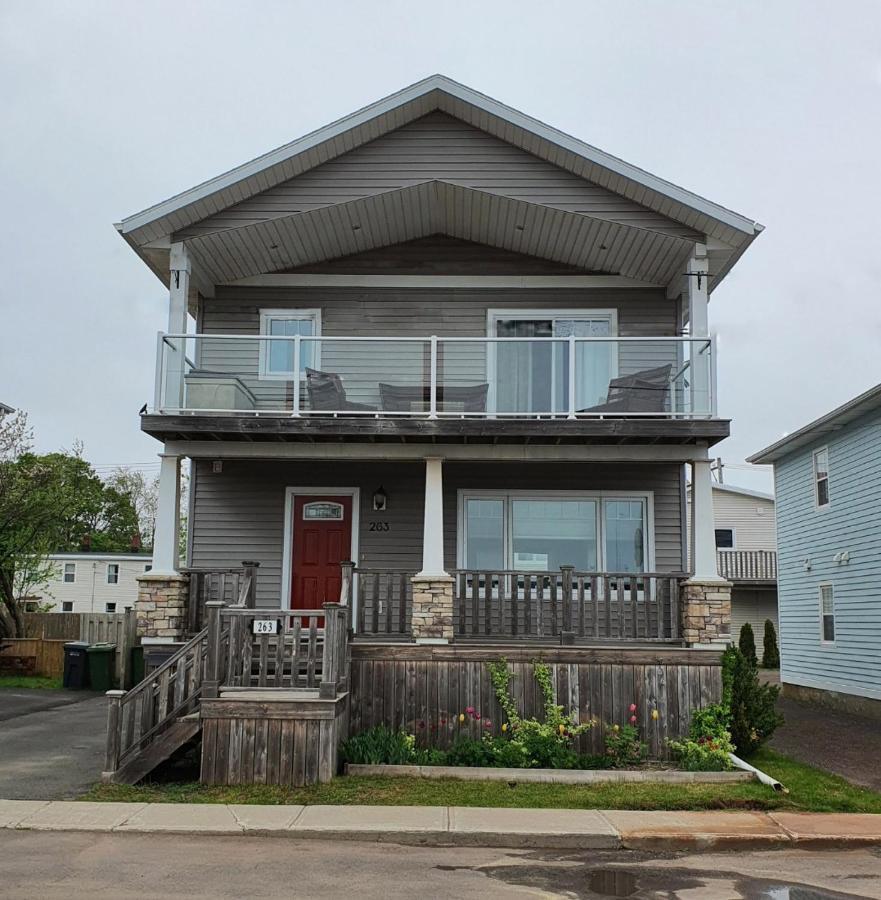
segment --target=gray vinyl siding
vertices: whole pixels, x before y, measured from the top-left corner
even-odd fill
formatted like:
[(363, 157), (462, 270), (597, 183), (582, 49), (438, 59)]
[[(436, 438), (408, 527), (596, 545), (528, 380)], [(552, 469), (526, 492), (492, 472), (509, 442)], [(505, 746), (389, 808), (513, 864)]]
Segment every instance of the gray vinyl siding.
[[(261, 309), (320, 309), (322, 335), (320, 368), (342, 375), (344, 382), (361, 383), (348, 397), (356, 401), (378, 406), (378, 382), (386, 381), (415, 386), (423, 383), (426, 337), (486, 337), (488, 309), (616, 309), (619, 336), (636, 337), (675, 336), (677, 325), (677, 304), (660, 289), (520, 289), (284, 288), (218, 287), (216, 298), (201, 300), (201, 326), (204, 334), (259, 334)], [(208, 341), (198, 350), (202, 368), (235, 374), (256, 397), (258, 408), (286, 408), (290, 388), (285, 382), (258, 379), (258, 342), (225, 341), (220, 339)], [(462, 386), (483, 382), (488, 378), (485, 344), (448, 344), (444, 346), (448, 385)], [(659, 342), (620, 345), (617, 363), (619, 376), (668, 363), (677, 363), (678, 345)], [(358, 335), (422, 339), (404, 344), (367, 343), (357, 348), (328, 338)]]
[(243, 226), (372, 196), (436, 180), (532, 203), (695, 240), (704, 239), (691, 229), (618, 194), (583, 179), (483, 131), (437, 111), (177, 232), (175, 240)]
[(759, 659), (762, 655), (765, 620), (770, 619), (773, 623), (779, 635), (777, 594), (775, 589), (754, 589), (739, 586), (733, 587), (731, 601), (731, 634), (733, 640), (738, 641), (742, 626), (748, 622), (753, 628)]
[[(213, 473), (209, 461), (195, 461), (191, 565), (202, 567), (228, 567), (248, 559), (259, 560), (258, 603), (277, 606), (281, 592), (286, 487), (360, 488), (359, 562), (362, 567), (406, 569), (415, 572), (421, 569), (424, 491), (424, 464), (420, 462), (384, 463), (376, 462), (224, 461), (222, 473)], [(656, 569), (681, 572), (680, 466), (672, 464), (627, 465), (558, 463), (550, 464), (447, 463), (444, 467), (445, 564), (452, 569), (457, 566), (457, 493), (459, 489), (561, 490), (653, 492)], [(372, 494), (381, 485), (389, 497), (386, 513), (373, 512)], [(370, 521), (388, 522), (389, 531), (369, 531)]]
[[(881, 413), (868, 414), (776, 463), (778, 579), (782, 675), (784, 682), (881, 699)], [(829, 448), (829, 472), (830, 506), (818, 509), (815, 505), (812, 451), (824, 446)], [(833, 584), (835, 612), (835, 643), (822, 644), (820, 638), (819, 584), (827, 582)], [(850, 556), (849, 563), (836, 563), (832, 557), (846, 550)]]

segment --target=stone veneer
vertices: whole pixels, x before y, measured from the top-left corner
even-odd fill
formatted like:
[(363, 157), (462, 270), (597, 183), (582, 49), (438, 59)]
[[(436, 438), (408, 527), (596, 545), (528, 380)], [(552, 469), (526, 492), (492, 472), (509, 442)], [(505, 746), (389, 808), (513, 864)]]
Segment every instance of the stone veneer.
[(137, 621), (137, 632), (140, 637), (166, 639), (170, 642), (182, 640), (186, 629), (189, 588), (189, 578), (185, 575), (165, 575), (148, 573), (138, 578), (138, 596), (135, 606)]
[(412, 610), (411, 619), (413, 639), (418, 642), (448, 643), (453, 640), (454, 600), (453, 591), (454, 580), (451, 576), (416, 577), (411, 578), (412, 588)]
[(682, 583), (680, 597), (680, 623), (681, 637), (689, 645), (728, 643), (731, 638), (731, 583), (724, 581), (709, 581), (689, 580)]

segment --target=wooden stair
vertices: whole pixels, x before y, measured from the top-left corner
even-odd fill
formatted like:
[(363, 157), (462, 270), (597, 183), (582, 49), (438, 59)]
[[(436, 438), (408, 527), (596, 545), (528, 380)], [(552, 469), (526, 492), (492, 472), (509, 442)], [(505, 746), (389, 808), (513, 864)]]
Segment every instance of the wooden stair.
[(174, 752), (198, 735), (201, 730), (201, 720), (197, 712), (178, 719), (170, 725), (140, 753), (125, 763), (107, 779), (112, 783), (135, 784), (172, 756)]

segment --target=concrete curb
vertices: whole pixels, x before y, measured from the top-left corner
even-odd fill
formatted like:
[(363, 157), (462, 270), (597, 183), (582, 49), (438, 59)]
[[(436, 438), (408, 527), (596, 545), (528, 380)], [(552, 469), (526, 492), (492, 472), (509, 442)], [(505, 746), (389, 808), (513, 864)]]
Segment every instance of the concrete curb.
[(0, 829), (108, 833), (238, 835), (307, 839), (370, 841), (412, 845), (567, 849), (699, 850), (800, 848), (809, 849), (881, 846), (881, 815), (730, 811), (720, 812), (613, 811), (455, 807), (346, 806), (269, 806), (249, 805), (0, 800)]

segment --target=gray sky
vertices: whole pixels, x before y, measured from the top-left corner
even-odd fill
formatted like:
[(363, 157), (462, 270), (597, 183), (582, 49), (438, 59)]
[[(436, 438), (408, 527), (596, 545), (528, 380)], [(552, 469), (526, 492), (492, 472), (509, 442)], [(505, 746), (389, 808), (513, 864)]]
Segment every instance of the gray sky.
[[(0, 239), (2, 350), (0, 357), (0, 401), (28, 410), (41, 450), (69, 447), (78, 437), (94, 463), (144, 464), (154, 460), (160, 445), (138, 431), (137, 410), (152, 394), (156, 331), (165, 328), (167, 291), (117, 236), (111, 223), (435, 72), (441, 72), (588, 142), (763, 223), (766, 229), (712, 298), (711, 325), (720, 333), (720, 413), (733, 418), (732, 436), (719, 450), (731, 464), (881, 380), (881, 261), (878, 214), (881, 204), (881, 1), (824, 3), (813, 0), (716, 2), (520, 2), (272, 2), (51, 2), (4, 0), (0, 6)], [(770, 477), (731, 467), (727, 481), (767, 488)]]

